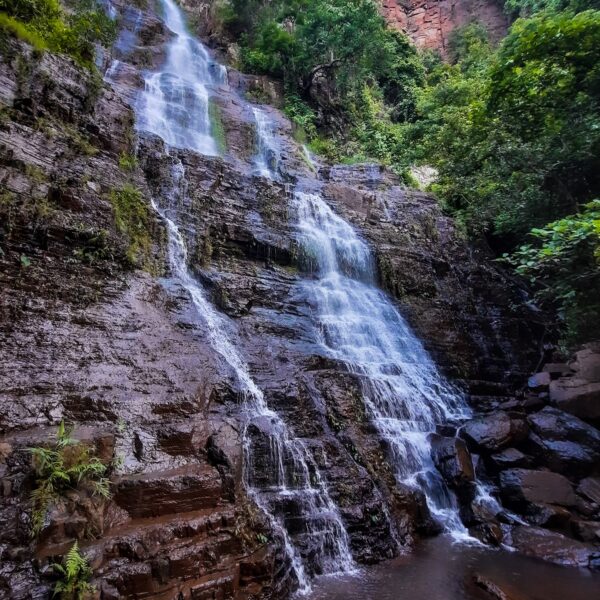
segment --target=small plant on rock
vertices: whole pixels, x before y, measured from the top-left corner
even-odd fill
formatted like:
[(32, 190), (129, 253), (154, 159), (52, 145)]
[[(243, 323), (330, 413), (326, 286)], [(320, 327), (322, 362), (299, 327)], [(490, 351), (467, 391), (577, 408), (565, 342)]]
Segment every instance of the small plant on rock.
[(119, 160), (119, 167), (124, 171), (130, 172), (135, 171), (138, 165), (137, 159), (135, 155), (126, 153), (121, 153)]
[(54, 569), (61, 577), (54, 587), (53, 598), (58, 596), (62, 600), (83, 600), (94, 591), (95, 587), (88, 582), (92, 576), (92, 571), (86, 558), (80, 552), (76, 541), (72, 547), (64, 558), (62, 564), (56, 563), (52, 565)]
[(106, 498), (110, 496), (109, 481), (106, 475), (108, 467), (95, 456), (93, 449), (71, 437), (72, 427), (66, 427), (62, 421), (56, 433), (56, 441), (53, 447), (37, 447), (28, 449), (32, 455), (32, 462), (36, 478), (36, 486), (32, 494), (33, 507), (32, 518), (32, 535), (37, 536), (43, 527), (47, 512), (52, 504), (71, 490), (89, 488), (93, 494)]

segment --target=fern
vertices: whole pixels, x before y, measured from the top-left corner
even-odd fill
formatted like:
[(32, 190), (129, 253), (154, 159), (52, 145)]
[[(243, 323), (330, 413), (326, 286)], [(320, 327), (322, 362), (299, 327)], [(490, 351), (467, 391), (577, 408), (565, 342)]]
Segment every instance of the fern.
[(106, 499), (110, 498), (110, 482), (106, 476), (108, 467), (93, 454), (93, 450), (86, 445), (79, 442), (71, 437), (73, 428), (65, 426), (64, 422), (60, 423), (56, 435), (56, 441), (53, 448), (38, 447), (29, 449), (32, 456), (32, 465), (36, 475), (36, 486), (31, 496), (33, 504), (32, 519), (32, 535), (37, 536), (43, 527), (49, 507), (68, 491), (86, 486), (90, 489), (92, 493)]
[(82, 600), (95, 589), (89, 582), (93, 574), (86, 558), (80, 554), (77, 541), (75, 542), (63, 560), (62, 564), (56, 563), (52, 565), (54, 569), (61, 577), (54, 587), (53, 598), (57, 596), (63, 600)]

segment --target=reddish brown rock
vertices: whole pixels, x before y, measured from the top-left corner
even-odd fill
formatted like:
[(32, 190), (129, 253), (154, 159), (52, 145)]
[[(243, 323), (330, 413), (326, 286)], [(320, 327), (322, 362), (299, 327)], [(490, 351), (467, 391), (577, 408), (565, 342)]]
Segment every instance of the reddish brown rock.
[(513, 469), (504, 471), (500, 475), (500, 490), (503, 501), (508, 506), (520, 510), (527, 510), (537, 504), (554, 504), (567, 507), (575, 505), (576, 499), (572, 486), (566, 478), (559, 474), (546, 471), (538, 471), (523, 469)]
[(445, 479), (452, 487), (458, 488), (468, 483), (473, 482), (475, 478), (473, 465), (470, 454), (464, 441), (458, 438), (453, 438), (443, 437), (435, 434), (430, 437), (432, 449), (431, 452), (434, 463)]
[(537, 392), (546, 391), (550, 385), (551, 377), (549, 372), (540, 372), (542, 373), (537, 373), (531, 376), (528, 381), (528, 386), (532, 391)]
[(388, 23), (392, 26), (407, 33), (417, 46), (439, 51), (443, 56), (447, 56), (449, 39), (454, 29), (475, 21), (482, 24), (487, 30), (492, 41), (496, 42), (504, 36), (508, 28), (509, 18), (503, 10), (502, 4), (493, 0), (440, 0), (429, 2), (425, 0), (379, 0), (382, 6), (382, 12)]
[(494, 452), (524, 440), (527, 435), (527, 426), (521, 418), (513, 418), (504, 412), (499, 412), (488, 415), (474, 418), (466, 423), (460, 430), (460, 436), (476, 448), (489, 452)]
[(531, 458), (515, 448), (507, 448), (501, 452), (491, 455), (489, 459), (492, 465), (494, 465), (496, 469), (501, 470), (511, 468), (518, 468), (530, 466), (532, 461)]
[(550, 402), (555, 406), (560, 409), (575, 415), (583, 419), (594, 422), (600, 420), (600, 382), (591, 382), (578, 376), (570, 378), (561, 378), (551, 382), (549, 389), (550, 393)]
[(127, 511), (132, 518), (156, 517), (162, 515), (186, 512), (218, 506), (223, 492), (221, 478), (219, 474), (215, 469), (201, 465), (191, 465), (165, 471), (147, 472), (137, 475), (120, 477), (115, 483), (115, 491), (114, 500), (122, 508)]
[(600, 477), (589, 477), (582, 480), (577, 488), (578, 494), (582, 495), (594, 503), (600, 506)]
[(596, 342), (585, 345), (583, 349), (577, 352), (575, 360), (568, 366), (575, 371), (578, 378), (584, 379), (592, 383), (600, 382), (600, 343)]
[(600, 431), (587, 423), (570, 414), (551, 407), (545, 407), (542, 411), (529, 415), (528, 420), (531, 430), (528, 442), (530, 451), (537, 459), (538, 463), (549, 468), (553, 471), (564, 473), (570, 476), (589, 474), (595, 467), (600, 459)]
[(565, 363), (546, 363), (543, 367), (541, 371), (549, 373), (552, 379), (555, 379), (563, 376), (572, 375), (573, 371), (569, 365)]
[(570, 539), (558, 533), (535, 527), (516, 526), (511, 533), (513, 547), (525, 555), (534, 557), (558, 564), (579, 567), (588, 567), (594, 551), (592, 546), (586, 545), (581, 542)]

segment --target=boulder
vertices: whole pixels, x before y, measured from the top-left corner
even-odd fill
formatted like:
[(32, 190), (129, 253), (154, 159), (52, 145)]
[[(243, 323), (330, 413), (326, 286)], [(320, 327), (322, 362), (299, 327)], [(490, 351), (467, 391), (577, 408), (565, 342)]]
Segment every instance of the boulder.
[(487, 523), (482, 523), (469, 528), (469, 533), (482, 542), (494, 546), (500, 546), (503, 540), (503, 535), (502, 528), (497, 522), (485, 522)]
[(573, 374), (573, 372), (569, 365), (565, 363), (547, 363), (543, 366), (542, 371), (549, 373), (551, 379), (557, 379), (557, 378)]
[(581, 496), (586, 498), (595, 504), (600, 505), (600, 477), (587, 477), (580, 482), (577, 488), (577, 493)]
[(592, 547), (566, 537), (556, 532), (536, 527), (524, 526), (517, 526), (512, 531), (512, 546), (523, 554), (558, 564), (579, 567), (585, 567), (589, 566), (593, 551)]
[(566, 440), (579, 443), (597, 452), (600, 452), (600, 431), (582, 420), (573, 415), (552, 407), (546, 407), (539, 412), (529, 415), (527, 420), (532, 431), (544, 439), (549, 440)]
[(472, 577), (474, 584), (486, 592), (486, 596), (495, 600), (527, 600), (527, 597), (522, 594), (519, 590), (515, 589), (513, 585), (504, 581), (500, 581), (493, 579), (486, 575), (475, 573)]
[(478, 450), (490, 452), (495, 452), (511, 445), (516, 444), (522, 441), (526, 438), (528, 429), (525, 421), (520, 418), (512, 418), (508, 413), (502, 412), (498, 412), (473, 419), (465, 424), (460, 431), (460, 436), (467, 441), (468, 444)]
[(600, 420), (600, 382), (590, 382), (586, 379), (578, 377), (571, 378), (560, 378), (550, 383), (549, 392), (550, 403), (560, 409), (575, 415), (587, 421), (596, 421)]
[(521, 511), (534, 512), (539, 504), (550, 504), (569, 507), (575, 505), (576, 497), (570, 482), (562, 475), (546, 471), (540, 471), (524, 469), (511, 469), (501, 472), (500, 477), (500, 491), (503, 502), (510, 508)]
[(496, 469), (501, 470), (513, 468), (526, 468), (531, 466), (531, 458), (515, 448), (507, 448), (504, 450), (490, 456), (490, 462)]
[(582, 541), (587, 542), (600, 543), (600, 522), (596, 521), (576, 520), (572, 520), (571, 527), (574, 535)]
[(572, 515), (570, 511), (564, 507), (548, 504), (539, 504), (537, 505), (532, 505), (528, 519), (529, 522), (543, 527), (555, 529), (562, 529), (566, 527), (572, 519)]
[(550, 384), (551, 380), (551, 376), (549, 372), (541, 372), (533, 375), (528, 379), (528, 386), (531, 390), (535, 392), (539, 392), (546, 391)]
[(457, 488), (463, 485), (474, 481), (474, 469), (471, 456), (464, 441), (459, 438), (453, 438), (443, 437), (433, 433), (430, 437), (432, 460), (448, 484), (453, 487)]
[(541, 464), (557, 472), (583, 475), (590, 471), (600, 459), (600, 431), (574, 416), (552, 407), (547, 407), (527, 418), (531, 430), (529, 441), (532, 452)]
[(577, 377), (592, 383), (600, 383), (600, 344), (596, 343), (597, 344), (588, 344), (583, 349), (576, 353), (576, 359), (570, 366), (577, 373)]

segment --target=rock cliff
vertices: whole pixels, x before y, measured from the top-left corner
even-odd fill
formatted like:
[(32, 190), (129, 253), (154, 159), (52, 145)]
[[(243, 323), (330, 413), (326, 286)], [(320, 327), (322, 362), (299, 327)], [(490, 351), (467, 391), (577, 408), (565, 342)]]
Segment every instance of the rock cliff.
[(497, 42), (505, 35), (509, 25), (509, 18), (504, 11), (501, 0), (381, 0), (382, 13), (390, 25), (408, 34), (418, 47), (439, 51), (445, 57), (447, 53), (449, 37), (454, 29), (472, 22), (477, 22), (484, 26), (493, 42)]
[[(124, 16), (125, 31), (106, 60), (107, 83), (86, 72), (65, 57), (36, 53), (23, 43), (5, 37), (0, 65), (0, 236), (0, 333), (0, 595), (16, 598), (45, 598), (54, 582), (49, 564), (64, 554), (76, 539), (89, 557), (100, 598), (285, 598), (296, 584), (284, 541), (248, 493), (245, 477), (244, 394), (232, 368), (214, 348), (211, 331), (169, 266), (167, 225), (153, 209), (153, 200), (171, 195), (179, 208), (179, 226), (188, 254), (187, 267), (223, 316), (229, 334), (269, 406), (304, 445), (340, 514), (355, 562), (367, 564), (392, 556), (420, 536), (437, 530), (420, 491), (396, 482), (387, 457), (388, 449), (367, 416), (359, 376), (323, 352), (314, 320), (314, 306), (304, 284), (310, 277), (299, 258), (298, 232), (293, 219), (290, 182), (317, 181), (328, 204), (356, 228), (373, 248), (380, 282), (448, 376), (465, 390), (483, 420), (465, 424), (460, 439), (442, 426), (433, 447), (437, 467), (464, 500), (465, 519), (487, 540), (499, 540), (497, 519), (473, 514), (474, 451), (495, 478), (490, 464), (504, 464), (498, 482), (507, 505), (517, 510), (550, 503), (553, 516), (596, 493), (594, 474), (587, 465), (580, 474), (578, 495), (556, 474), (552, 499), (537, 496), (545, 462), (529, 462), (527, 440), (560, 471), (571, 460), (554, 447), (547, 420), (563, 418), (551, 408), (530, 416), (526, 397), (514, 400), (515, 387), (538, 362), (542, 324), (524, 302), (524, 292), (478, 248), (468, 245), (429, 195), (402, 187), (393, 175), (375, 165), (312, 167), (293, 137), (290, 123), (275, 109), (263, 107), (275, 125), (279, 149), (279, 182), (258, 175), (252, 161), (257, 149), (256, 119), (243, 96), (254, 81), (230, 70), (228, 83), (213, 90), (212, 115), (218, 121), (223, 154), (212, 157), (168, 147), (157, 136), (135, 131), (133, 104), (143, 84), (142, 70), (162, 62), (170, 35), (158, 14), (114, 2)], [(38, 539), (31, 539), (31, 492), (35, 484), (28, 447), (47, 445), (61, 419), (77, 424), (74, 436), (110, 465), (112, 497), (107, 501), (76, 489), (49, 511)], [(292, 500), (285, 506), (286, 528), (301, 557), (318, 573), (316, 540), (310, 535)], [(576, 560), (589, 562), (588, 540), (595, 507), (579, 509), (573, 524), (583, 530)], [(259, 428), (248, 432), (255, 451), (253, 466), (259, 478), (269, 450)], [(594, 455), (595, 437), (580, 422), (569, 421), (569, 431)], [(489, 433), (488, 413), (503, 415)]]

